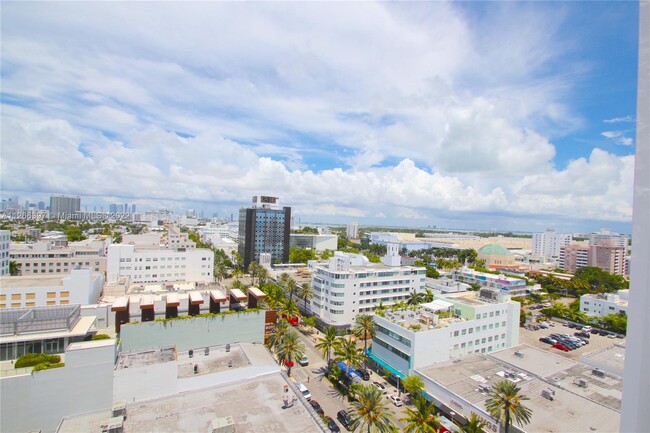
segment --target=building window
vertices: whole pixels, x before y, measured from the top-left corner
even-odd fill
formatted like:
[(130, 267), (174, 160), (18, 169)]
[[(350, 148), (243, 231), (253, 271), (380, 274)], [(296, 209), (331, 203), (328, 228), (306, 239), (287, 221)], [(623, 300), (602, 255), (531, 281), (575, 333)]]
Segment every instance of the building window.
[(26, 295), (26, 299), (31, 300), (35, 299), (35, 293), (27, 293)]
[(22, 299), (22, 295), (20, 294), (12, 294), (11, 296), (11, 300), (20, 300)]
[(69, 297), (69, 291), (63, 291), (61, 292), (60, 293), (60, 297)]
[[(47, 292), (47, 299), (52, 299), (56, 298), (56, 292)], [(49, 302), (48, 301), (48, 305), (52, 305), (54, 304), (49, 304)]]
[(26, 307), (35, 307), (35, 302), (26, 302)]
[(56, 305), (56, 301), (47, 301), (47, 305), (49, 306), (52, 305)]

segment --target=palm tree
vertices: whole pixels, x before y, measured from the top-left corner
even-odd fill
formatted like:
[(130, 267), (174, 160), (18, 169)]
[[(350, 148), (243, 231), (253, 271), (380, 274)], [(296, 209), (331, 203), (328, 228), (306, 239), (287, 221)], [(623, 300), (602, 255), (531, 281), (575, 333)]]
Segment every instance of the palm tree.
[(367, 433), (375, 432), (384, 433), (392, 432), (394, 428), (392, 417), (392, 412), (386, 407), (382, 392), (374, 386), (366, 385), (355, 390), (355, 396), (357, 400), (351, 403), (352, 409), (351, 417), (354, 430), (358, 428), (367, 430)]
[(280, 306), (280, 311), (289, 318), (299, 316), (300, 312), (299, 308), (296, 302), (292, 299), (284, 299)]
[(356, 346), (356, 342), (350, 338), (348, 339), (341, 339), (339, 343), (335, 348), (335, 361), (343, 361), (347, 364), (346, 371), (347, 375), (349, 376), (352, 366), (359, 366), (364, 358), (364, 356), (359, 353)]
[(276, 322), (273, 328), (273, 330), (269, 335), (268, 343), (269, 347), (275, 350), (278, 347), (284, 336), (290, 329), (289, 323), (285, 320), (281, 318), (281, 319)]
[(259, 267), (257, 274), (258, 279), (258, 283), (261, 287), (262, 286), (267, 282), (269, 276), (268, 271), (265, 267), (261, 266)]
[(226, 277), (228, 273), (227, 268), (225, 264), (222, 260), (216, 260), (215, 258), (214, 267), (214, 276), (217, 281), (220, 282)]
[(266, 302), (270, 309), (276, 310), (284, 302), (285, 298), (284, 293), (276, 284), (272, 283), (268, 283), (262, 287), (262, 291), (267, 294)]
[(417, 305), (421, 303), (423, 299), (423, 295), (422, 293), (418, 293), (414, 290), (409, 294), (409, 298), (407, 302), (408, 305)]
[(434, 297), (434, 295), (431, 289), (427, 288), (425, 288), (425, 293), (421, 294), (423, 295), (423, 302), (428, 303), (433, 301)]
[(493, 387), (485, 404), (487, 411), (495, 418), (504, 423), (505, 433), (508, 433), (513, 418), (520, 426), (530, 422), (532, 411), (521, 403), (529, 398), (524, 395), (519, 395), (521, 389), (512, 382), (505, 380), (493, 383)]
[(382, 303), (384, 302), (382, 300), (376, 308), (375, 308), (373, 312), (377, 315), (383, 318), (388, 307)]
[(486, 423), (480, 419), (478, 417), (476, 413), (472, 413), (468, 423), (460, 427), (461, 431), (464, 433), (484, 433), (484, 428)]
[(287, 375), (291, 377), (291, 369), (294, 362), (304, 357), (305, 351), (305, 346), (298, 334), (294, 329), (289, 329), (283, 336), (278, 344), (276, 353), (280, 362), (288, 366), (288, 371)]
[[(354, 334), (358, 337), (364, 339), (364, 354), (368, 353), (367, 352), (367, 340), (373, 338), (375, 334), (375, 324), (371, 316), (366, 314), (362, 314), (357, 316), (355, 320), (355, 324), (352, 329)], [(367, 358), (364, 364), (364, 368), (367, 368)]]
[(256, 262), (252, 262), (249, 266), (249, 273), (251, 277), (251, 285), (255, 287), (255, 277), (259, 275), (259, 270), (263, 267)]
[(311, 287), (309, 283), (303, 283), (300, 287), (298, 292), (298, 296), (303, 299), (304, 305), (304, 309), (303, 307), (304, 314), (307, 314), (307, 309), (306, 305), (308, 300), (311, 300), (314, 296), (314, 294)]
[(320, 338), (320, 342), (315, 345), (316, 349), (320, 350), (323, 357), (327, 357), (328, 365), (330, 364), (331, 358), (331, 350), (336, 348), (338, 344), (338, 333), (335, 327), (329, 326), (325, 331), (323, 337)]
[(293, 278), (289, 277), (286, 282), (286, 287), (285, 285), (286, 290), (288, 293), (288, 298), (293, 299), (294, 292), (300, 287), (298, 285)]
[(401, 418), (400, 420), (406, 423), (404, 430), (405, 433), (436, 433), (439, 426), (439, 418), (435, 415), (436, 411), (435, 405), (424, 398), (418, 395), (415, 400), (415, 408), (409, 408), (405, 410), (405, 417)]

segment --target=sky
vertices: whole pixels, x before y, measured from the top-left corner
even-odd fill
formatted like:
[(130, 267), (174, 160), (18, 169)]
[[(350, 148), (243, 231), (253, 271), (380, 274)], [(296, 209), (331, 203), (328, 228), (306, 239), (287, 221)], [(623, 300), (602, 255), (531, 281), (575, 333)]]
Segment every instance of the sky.
[(562, 231), (589, 231), (604, 227), (630, 233), (634, 166), (638, 24), (637, 2), (261, 2), (2, 2), (0, 37), (1, 110), (0, 187), (3, 199), (16, 195), (33, 201), (46, 199), (52, 193), (82, 195), (82, 205), (108, 208), (108, 203), (137, 203), (138, 208), (198, 209), (225, 217), (247, 205), (253, 195), (275, 195), (302, 221), (526, 231), (541, 231), (550, 226)]

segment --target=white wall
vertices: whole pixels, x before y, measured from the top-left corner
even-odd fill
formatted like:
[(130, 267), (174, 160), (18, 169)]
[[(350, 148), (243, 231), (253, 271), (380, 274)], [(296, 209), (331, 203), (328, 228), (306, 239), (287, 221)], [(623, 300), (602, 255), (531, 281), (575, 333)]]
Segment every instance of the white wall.
[[(70, 416), (100, 410), (108, 410), (112, 407), (113, 381), (113, 368), (115, 357), (115, 340), (101, 340), (93, 342), (74, 343), (69, 346), (65, 356), (65, 367), (19, 376), (0, 378), (0, 431), (7, 433), (40, 430), (44, 433), (54, 432), (63, 416)], [(81, 344), (84, 349), (77, 349)]]
[(137, 251), (133, 245), (113, 244), (108, 248), (107, 269), (107, 282), (115, 282), (122, 276), (130, 276), (132, 283), (185, 281), (196, 282), (213, 282), (212, 268), (215, 254), (209, 249), (193, 249), (185, 251), (176, 251), (168, 249)]
[(265, 319), (265, 310), (226, 314), (221, 314), (209, 317), (201, 317), (162, 321), (145, 322), (134, 324), (123, 324), (120, 333), (122, 349), (126, 351), (156, 348), (175, 345), (178, 351), (183, 351), (191, 349), (235, 343), (263, 343), (264, 339)]

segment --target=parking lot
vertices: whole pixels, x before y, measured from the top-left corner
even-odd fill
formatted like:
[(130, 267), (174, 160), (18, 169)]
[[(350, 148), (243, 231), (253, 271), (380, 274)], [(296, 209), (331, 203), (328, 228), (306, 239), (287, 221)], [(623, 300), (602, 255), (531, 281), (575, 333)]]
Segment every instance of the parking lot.
[(553, 347), (549, 344), (540, 342), (539, 338), (547, 336), (553, 333), (573, 335), (577, 330), (556, 322), (551, 322), (556, 325), (547, 329), (531, 330), (520, 328), (520, 343), (526, 344), (544, 350), (550, 351), (574, 360), (577, 360), (592, 353), (597, 352), (616, 343), (620, 344), (625, 340), (618, 338), (611, 338), (595, 334), (590, 334), (589, 344), (568, 352), (564, 352)]

